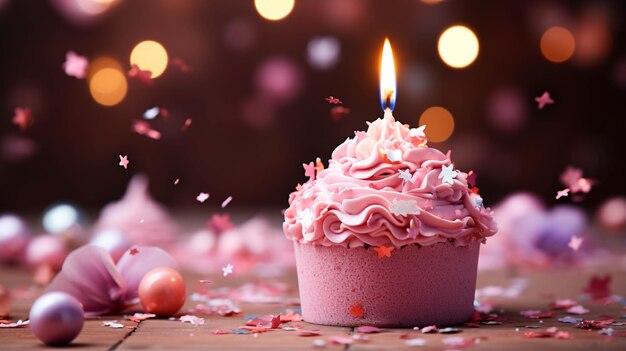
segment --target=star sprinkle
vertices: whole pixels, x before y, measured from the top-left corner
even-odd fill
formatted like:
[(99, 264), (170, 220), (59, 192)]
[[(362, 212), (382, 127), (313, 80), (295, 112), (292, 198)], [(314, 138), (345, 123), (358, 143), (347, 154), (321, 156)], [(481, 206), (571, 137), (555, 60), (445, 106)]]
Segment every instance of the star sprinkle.
[(364, 311), (362, 305), (359, 303), (350, 306), (349, 311), (352, 316), (356, 318), (363, 318), (364, 316)]
[(378, 247), (373, 247), (373, 249), (377, 254), (378, 258), (389, 257), (391, 257), (391, 253), (395, 248), (392, 246), (388, 247), (384, 246), (376, 246)]
[(332, 96), (330, 96), (324, 99), (329, 102), (331, 104), (342, 104), (342, 101), (339, 99)]
[(32, 112), (30, 108), (15, 107), (14, 111), (14, 115), (12, 119), (12, 123), (20, 127), (21, 130), (25, 130), (29, 128), (33, 123)]
[(542, 109), (547, 105), (552, 104), (555, 102), (554, 101), (550, 96), (550, 94), (546, 91), (539, 97), (535, 97), (535, 99), (534, 99), (538, 104), (538, 109)]
[(425, 131), (426, 125), (423, 125), (417, 128), (411, 128), (409, 132), (409, 137), (414, 138), (419, 138), (421, 139), (426, 138)]
[(310, 180), (313, 181), (315, 180), (315, 166), (314, 162), (310, 162), (309, 164), (305, 164), (305, 163), (302, 164), (305, 171), (305, 173), (304, 171), (305, 176), (309, 177)]
[(399, 178), (403, 180), (403, 182), (407, 182), (414, 183), (413, 177), (408, 169), (406, 170), (400, 170), (402, 169), (398, 170), (399, 176)]
[(203, 203), (211, 196), (207, 193), (201, 192), (197, 195), (196, 199), (198, 202)]
[(454, 165), (452, 164), (448, 166), (443, 165), (440, 173), (438, 177), (440, 179), (442, 179), (442, 183), (454, 184), (453, 179), (458, 175), (458, 171), (453, 170)]
[(225, 277), (229, 276), (228, 275), (233, 273), (234, 266), (230, 263), (223, 267), (222, 269), (224, 278)]
[(557, 192), (555, 199), (560, 199), (562, 197), (567, 197), (570, 191), (570, 189), (569, 188), (565, 188), (565, 189), (558, 191)]
[(578, 251), (584, 240), (584, 238), (576, 236), (572, 236), (568, 244), (569, 247), (574, 251)]
[(65, 71), (66, 75), (74, 77), (78, 79), (82, 79), (85, 77), (86, 73), (89, 63), (87, 58), (83, 56), (78, 55), (73, 51), (68, 51), (66, 54), (66, 58), (63, 64), (63, 70)]
[(129, 78), (133, 78), (146, 85), (152, 85), (153, 81), (151, 77), (152, 76), (152, 72), (148, 70), (141, 70), (139, 66), (135, 64), (132, 64), (131, 68), (128, 72), (127, 74)]
[(127, 156), (118, 155), (120, 160), (118, 165), (124, 167), (124, 169), (127, 169), (130, 162)]
[(132, 248), (129, 253), (132, 257), (133, 256), (139, 253), (139, 250), (136, 248)]
[(394, 215), (407, 217), (409, 215), (415, 215), (419, 214), (420, 210), (415, 200), (397, 200), (395, 198), (389, 206), (389, 209)]
[(232, 200), (233, 198), (234, 197), (230, 196), (224, 200), (221, 205), (221, 208), (225, 208)]

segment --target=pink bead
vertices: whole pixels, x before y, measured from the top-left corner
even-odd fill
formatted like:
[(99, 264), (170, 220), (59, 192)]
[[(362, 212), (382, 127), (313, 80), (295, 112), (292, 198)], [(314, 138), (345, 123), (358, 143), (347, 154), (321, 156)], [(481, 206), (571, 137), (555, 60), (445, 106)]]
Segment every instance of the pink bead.
[(68, 250), (61, 237), (45, 234), (34, 238), (29, 244), (26, 251), (26, 260), (28, 264), (35, 267), (44, 264), (48, 265), (55, 270), (60, 270), (64, 260), (68, 253)]
[(156, 268), (147, 273), (140, 282), (139, 289), (139, 295), (141, 303), (147, 312), (165, 316), (173, 315), (185, 304), (186, 294), (185, 282), (181, 275), (175, 270), (170, 268)]
[(30, 231), (25, 222), (15, 215), (10, 214), (0, 215), (0, 263), (16, 262), (23, 254), (31, 235)]
[(30, 324), (30, 328), (34, 335), (43, 342), (48, 345), (64, 345), (69, 343), (77, 337), (83, 328), (84, 320), (84, 315), (82, 306), (77, 299), (67, 293), (57, 292), (53, 292), (45, 294), (38, 298), (32, 306), (29, 314)]

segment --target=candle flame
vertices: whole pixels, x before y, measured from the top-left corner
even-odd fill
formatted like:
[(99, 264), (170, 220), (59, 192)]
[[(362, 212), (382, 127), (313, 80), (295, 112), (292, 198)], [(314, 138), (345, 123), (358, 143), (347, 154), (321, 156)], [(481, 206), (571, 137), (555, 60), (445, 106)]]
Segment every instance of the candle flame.
[(384, 44), (382, 55), (380, 70), (380, 96), (381, 106), (383, 110), (389, 109), (394, 110), (396, 99), (396, 88), (395, 65), (391, 46), (388, 38), (386, 38)]

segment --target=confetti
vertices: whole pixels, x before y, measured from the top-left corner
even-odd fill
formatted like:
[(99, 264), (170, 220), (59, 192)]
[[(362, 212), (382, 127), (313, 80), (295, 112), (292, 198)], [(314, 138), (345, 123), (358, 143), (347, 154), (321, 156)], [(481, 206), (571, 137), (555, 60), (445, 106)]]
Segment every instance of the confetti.
[(395, 198), (389, 206), (389, 209), (394, 215), (407, 217), (409, 215), (416, 215), (420, 213), (420, 208), (415, 200), (397, 200)]
[(182, 131), (186, 131), (191, 125), (192, 123), (192, 119), (190, 118), (186, 118), (182, 127), (181, 128)]
[(330, 109), (330, 115), (334, 122), (337, 122), (343, 118), (347, 117), (350, 113), (351, 111), (350, 109), (343, 106), (335, 106)]
[(359, 303), (350, 306), (349, 311), (352, 316), (356, 318), (363, 318), (364, 316), (364, 311), (362, 305)]
[(354, 339), (350, 337), (338, 336), (330, 336), (329, 339), (330, 343), (338, 345), (350, 345), (354, 343), (355, 341)]
[(120, 323), (116, 320), (111, 320), (113, 321), (104, 321), (100, 324), (103, 326), (108, 327), (113, 329), (117, 329), (124, 328), (124, 325)]
[(134, 315), (130, 316), (125, 316), (125, 318), (134, 322), (138, 323), (144, 320), (156, 317), (156, 315), (155, 314), (147, 313), (135, 313)]
[(399, 178), (403, 180), (403, 182), (407, 182), (414, 183), (413, 177), (408, 169), (406, 170), (398, 170), (399, 176)]
[(372, 326), (358, 326), (356, 330), (357, 333), (366, 334), (379, 333), (386, 332), (389, 330), (379, 328)]
[(452, 328), (448, 327), (448, 328), (439, 329), (438, 332), (438, 333), (443, 334), (451, 334), (460, 333), (461, 331), (460, 329), (456, 328)]
[(569, 189), (571, 193), (587, 193), (590, 191), (594, 181), (590, 179), (583, 177), (583, 171), (579, 168), (568, 166), (565, 170), (560, 176), (560, 182), (564, 185)]
[(322, 348), (326, 346), (326, 342), (324, 340), (320, 339), (314, 339), (312, 343), (313, 347), (320, 348)]
[(610, 328), (602, 328), (598, 333), (599, 335), (603, 335), (612, 336), (614, 333), (614, 329)]
[(589, 313), (590, 311), (582, 306), (583, 305), (578, 305), (571, 307), (566, 310), (567, 313), (575, 314), (580, 315)]
[(25, 108), (19, 107), (14, 108), (14, 115), (12, 119), (12, 123), (20, 127), (21, 130), (25, 130), (29, 128), (33, 124), (32, 111), (31, 109), (26, 107)]
[(574, 236), (572, 236), (568, 244), (568, 245), (572, 250), (577, 251), (578, 251), (584, 240), (582, 237)]
[(590, 279), (588, 283), (587, 287), (584, 288), (583, 292), (589, 294), (593, 299), (597, 300), (605, 298), (611, 295), (610, 287), (609, 286), (612, 279), (611, 275), (607, 275), (603, 277), (593, 275)]
[(172, 65), (179, 69), (182, 73), (188, 73), (192, 71), (192, 67), (187, 64), (182, 58), (181, 58), (176, 57), (171, 60)]
[(233, 198), (234, 197), (230, 196), (224, 200), (221, 205), (221, 208), (225, 208), (232, 200)]
[(151, 128), (149, 124), (145, 121), (138, 120), (134, 121), (133, 120), (132, 129), (133, 131), (140, 135), (143, 135), (154, 140), (159, 140), (161, 137), (161, 133)]
[(582, 320), (582, 318), (577, 318), (569, 316), (564, 317), (560, 318), (559, 317), (558, 321), (564, 323), (577, 324), (581, 322)]
[(139, 253), (139, 250), (136, 248), (132, 248), (129, 252), (130, 255), (133, 256)]
[(373, 247), (373, 249), (377, 254), (378, 258), (389, 257), (391, 257), (391, 253), (395, 248), (392, 246), (388, 247), (384, 246), (380, 246), (376, 247)]
[(339, 99), (332, 96), (330, 96), (324, 99), (329, 102), (331, 104), (342, 104), (342, 101)]
[(550, 306), (554, 309), (566, 309), (574, 306), (577, 305), (577, 302), (573, 300), (569, 299), (558, 299)]
[(73, 51), (67, 51), (65, 61), (63, 64), (63, 69), (66, 75), (77, 78), (78, 79), (82, 79), (86, 76), (86, 72), (89, 65), (89, 61), (86, 57), (79, 55)]
[(542, 109), (547, 105), (552, 104), (555, 102), (554, 101), (550, 96), (550, 94), (546, 91), (539, 97), (535, 97), (535, 99), (534, 99), (538, 104), (538, 109)]
[(323, 333), (319, 330), (308, 330), (300, 329), (298, 330), (297, 331), (297, 335), (300, 336), (304, 337), (317, 336), (321, 336), (322, 334)]
[(123, 169), (127, 169), (130, 162), (128, 159), (129, 158), (125, 155), (126, 156), (119, 155), (119, 166), (121, 166), (125, 168)]
[(556, 195), (555, 199), (558, 199), (557, 200), (563, 197), (567, 197), (570, 191), (569, 187), (564, 189), (559, 191), (557, 191), (557, 195)]
[(229, 276), (228, 275), (233, 273), (234, 266), (233, 265), (229, 263), (229, 264), (222, 268), (224, 278), (225, 277)]
[(579, 322), (576, 326), (577, 328), (586, 329), (596, 329), (603, 328), (615, 322), (615, 320), (613, 319), (602, 320), (598, 321), (594, 320), (584, 320), (583, 318), (583, 320)]
[(454, 184), (453, 183), (453, 179), (458, 175), (457, 171), (453, 170), (454, 165), (450, 164), (452, 165), (447, 166), (443, 165), (440, 173), (438, 177), (438, 179), (442, 179), (442, 183)]
[(475, 344), (474, 340), (467, 339), (463, 337), (457, 336), (453, 337), (448, 337), (444, 338), (441, 340), (444, 345), (449, 346), (470, 346)]
[(192, 315), (184, 315), (180, 317), (179, 320), (184, 323), (189, 323), (193, 325), (204, 325), (205, 321), (205, 319)]
[(416, 329), (422, 331), (420, 332), (425, 334), (428, 333), (437, 333), (438, 331), (438, 327), (434, 325), (430, 325), (432, 326), (427, 326), (423, 328), (420, 330), (419, 327)]
[(1, 323), (0, 324), (0, 328), (17, 328), (25, 326), (26, 326), (31, 322), (28, 320), (18, 320), (17, 322)]
[(314, 162), (311, 162), (308, 164), (303, 163), (302, 165), (305, 171), (305, 176), (310, 178), (309, 179), (312, 181), (314, 181), (316, 177), (315, 169), (315, 165)]
[(520, 314), (525, 317), (533, 319), (548, 318), (552, 317), (556, 312), (553, 311), (549, 312), (543, 312), (539, 310), (523, 310), (525, 311), (520, 311)]
[(152, 76), (152, 72), (148, 70), (141, 70), (139, 66), (135, 64), (132, 64), (131, 68), (128, 72), (127, 74), (129, 78), (135, 79), (143, 84), (147, 85), (151, 85), (154, 83), (151, 77)]
[(146, 119), (153, 119), (157, 116), (158, 116), (160, 112), (160, 108), (158, 107), (153, 107), (147, 110), (143, 113), (143, 117)]
[(210, 195), (207, 193), (201, 192), (197, 195), (196, 199), (198, 202), (203, 203), (208, 199)]
[(425, 346), (426, 344), (426, 340), (421, 338), (415, 338), (411, 339), (405, 340), (405, 345), (408, 346)]
[(174, 185), (178, 185), (180, 181), (180, 179), (178, 178), (174, 181)]

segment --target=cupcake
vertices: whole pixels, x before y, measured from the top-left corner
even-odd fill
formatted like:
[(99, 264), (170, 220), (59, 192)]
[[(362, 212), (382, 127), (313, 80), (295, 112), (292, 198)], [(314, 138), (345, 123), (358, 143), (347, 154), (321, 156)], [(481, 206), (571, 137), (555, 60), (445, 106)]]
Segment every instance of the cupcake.
[(497, 231), (492, 211), (484, 206), (476, 188), (468, 186), (468, 174), (455, 169), (449, 155), (427, 146), (424, 127), (411, 128), (396, 121), (387, 108), (383, 118), (370, 123), (367, 132), (358, 131), (334, 150), (327, 169), (320, 161), (303, 165), (309, 180), (290, 195), (283, 226), (285, 235), (292, 240), (295, 249), (302, 314), (305, 320), (312, 323), (343, 326), (369, 325), (395, 327), (457, 324), (468, 321), (472, 316), (478, 257), (480, 244)]

